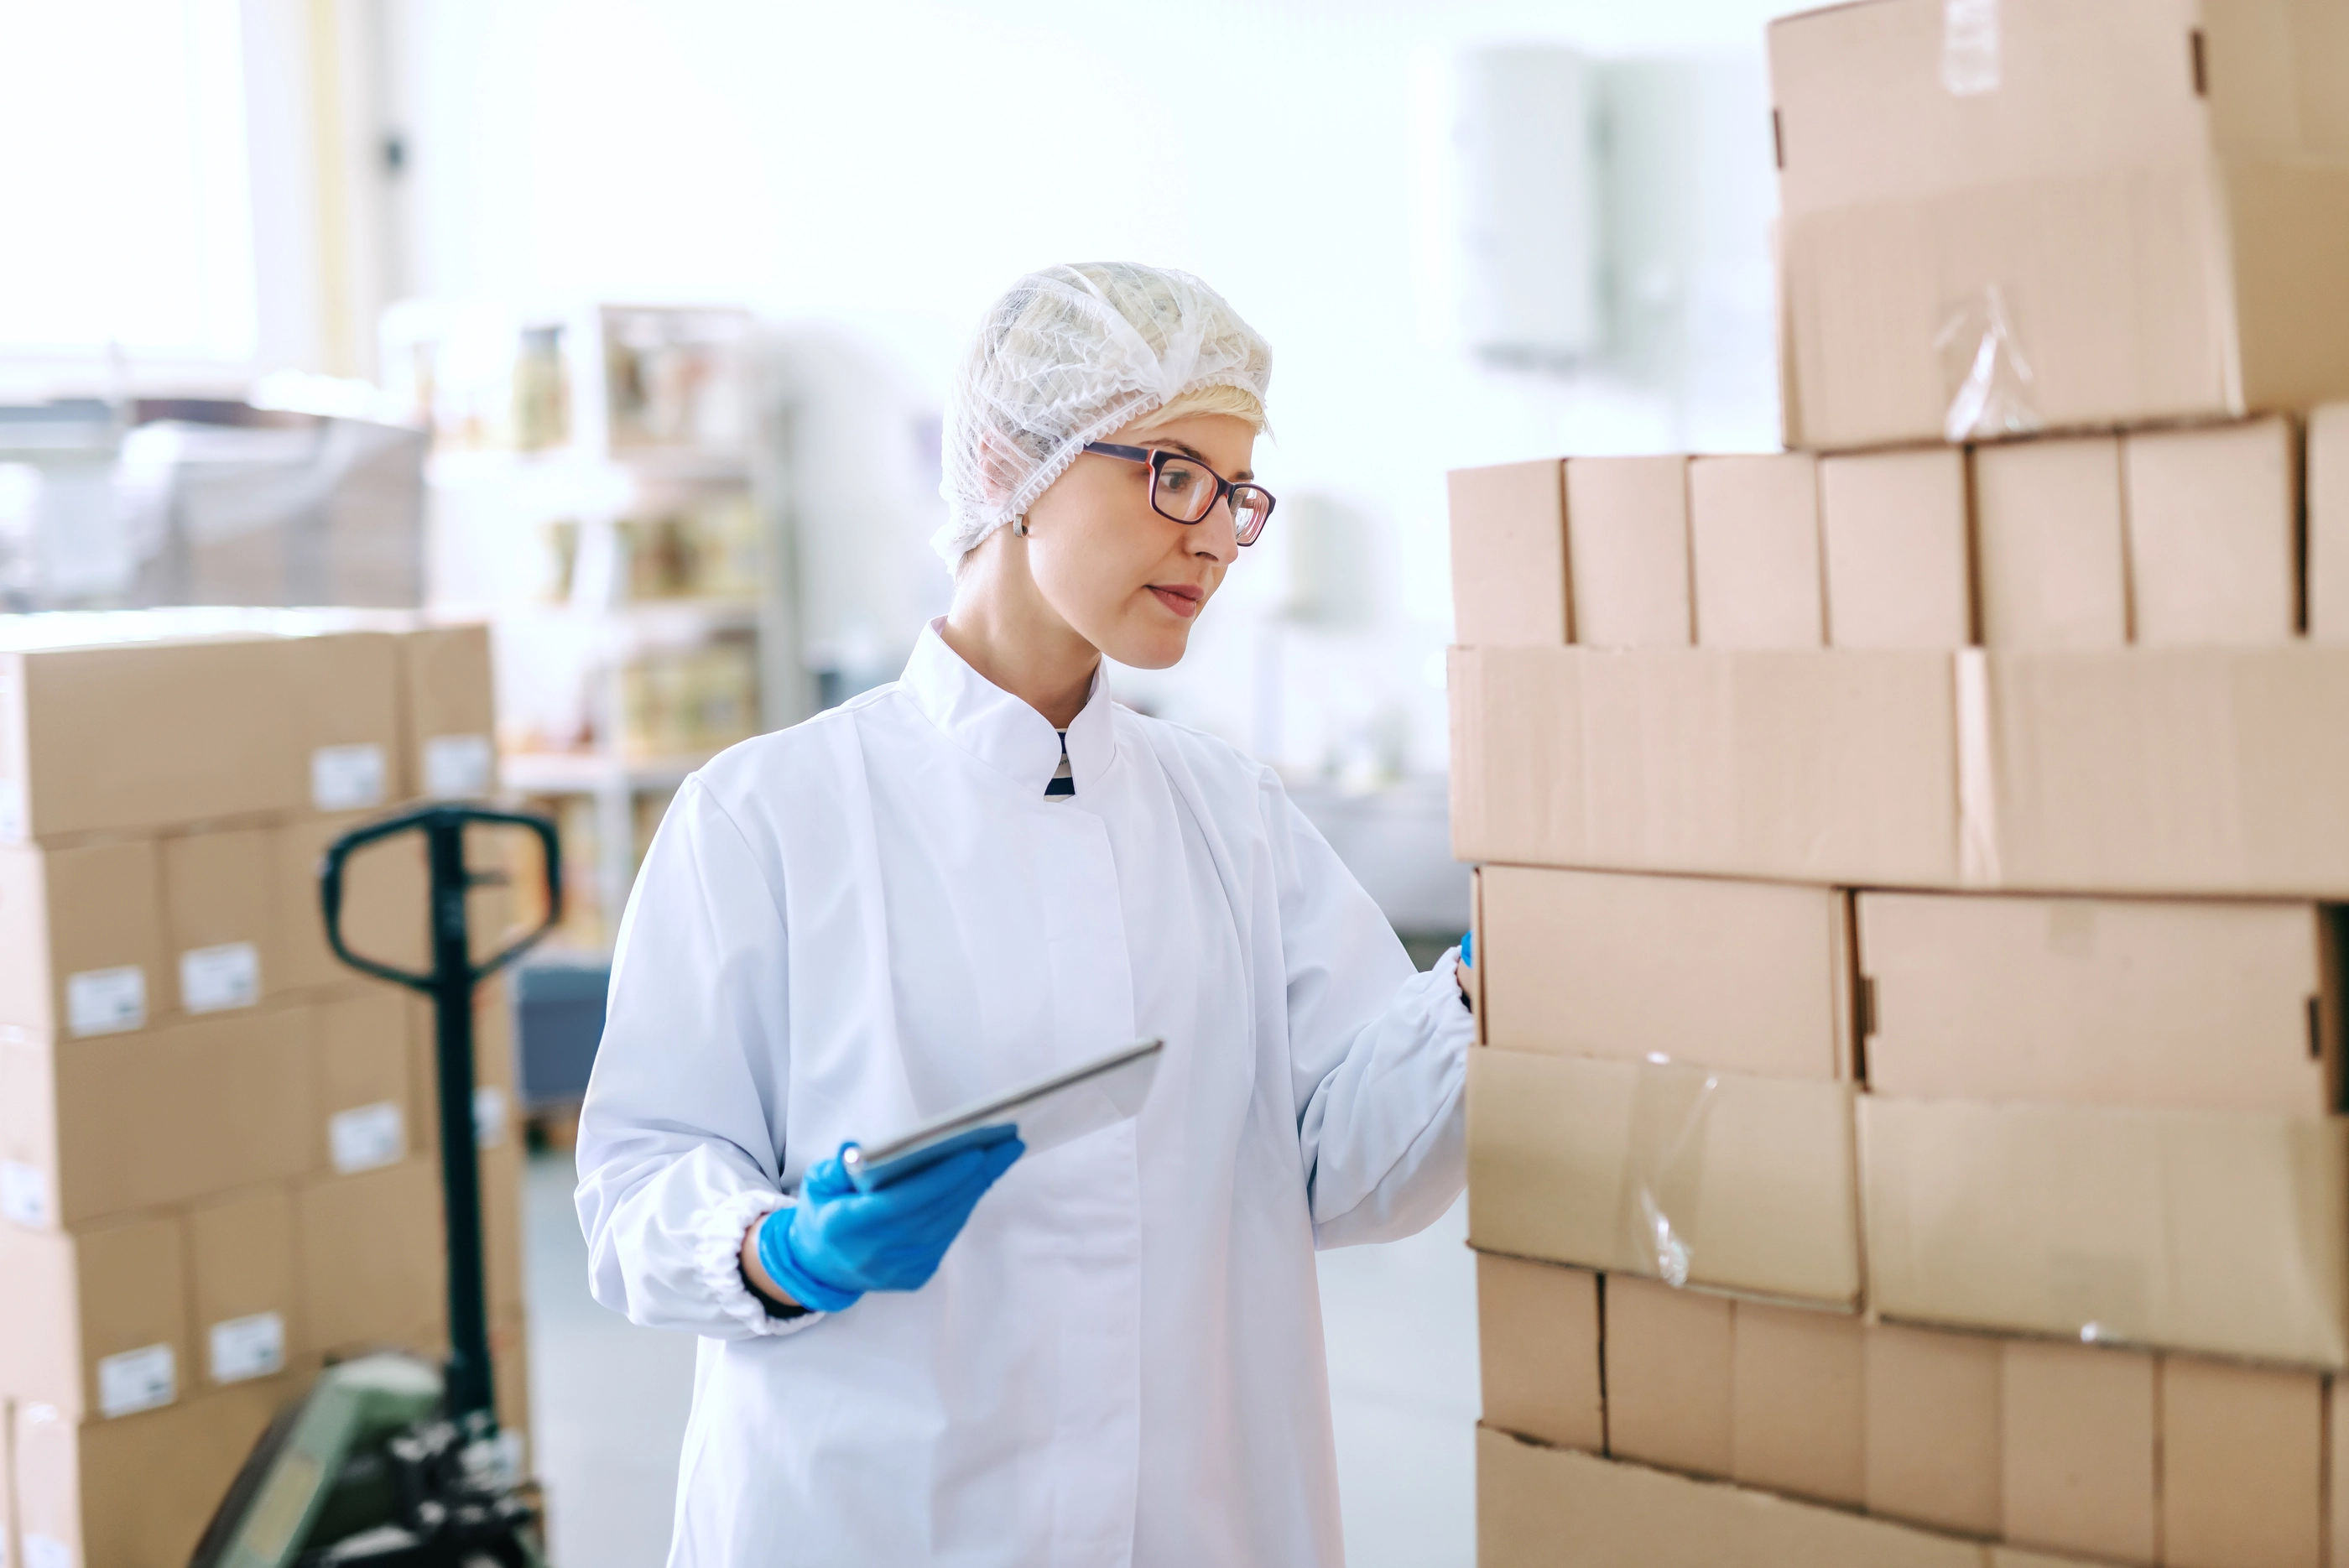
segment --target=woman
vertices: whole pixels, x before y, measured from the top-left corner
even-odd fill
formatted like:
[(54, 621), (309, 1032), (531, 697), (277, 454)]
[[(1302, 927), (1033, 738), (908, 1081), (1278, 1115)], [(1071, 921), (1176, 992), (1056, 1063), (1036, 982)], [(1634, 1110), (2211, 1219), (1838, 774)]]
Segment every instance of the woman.
[[(580, 1127), (578, 1197), (598, 1299), (640, 1323), (702, 1335), (670, 1557), (673, 1564), (1335, 1564), (1341, 1548), (1313, 1249), (1403, 1237), (1442, 1214), (1464, 1185), (1463, 1075), (1471, 1028), (1452, 954), (1420, 976), (1377, 909), (1263, 767), (1207, 736), (1116, 707), (1102, 690), (1102, 659), (1165, 668), (1273, 503), (1250, 479), (1270, 351), (1218, 296), (1185, 274), (1093, 264), (1025, 277), (987, 316), (948, 411), (944, 555), (957, 577), (950, 613), (925, 632), (901, 680), (797, 727), (734, 747), (687, 781), (657, 834), (620, 929), (606, 1029)], [(1142, 1116), (1044, 1154), (977, 1150), (868, 1198), (841, 1181), (835, 1150), (1147, 1035), (1167, 1043)]]

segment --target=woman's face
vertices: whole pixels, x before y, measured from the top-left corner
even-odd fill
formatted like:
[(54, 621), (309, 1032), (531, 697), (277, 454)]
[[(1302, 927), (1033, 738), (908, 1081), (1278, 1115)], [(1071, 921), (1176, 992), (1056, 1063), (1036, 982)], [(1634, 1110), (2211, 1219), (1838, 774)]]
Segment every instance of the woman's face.
[[(1192, 628), (1238, 553), (1228, 503), (1218, 503), (1201, 522), (1188, 525), (1158, 514), (1150, 503), (1151, 470), (1146, 465), (1085, 452), (1030, 506), (1026, 546), (1030, 575), (1047, 602), (1071, 628), (1108, 658), (1133, 668), (1164, 669), (1181, 659)], [(1102, 439), (1112, 443), (1169, 449), (1204, 463), (1228, 482), (1250, 478), (1254, 430), (1240, 417), (1201, 413), (1147, 427), (1138, 424)]]

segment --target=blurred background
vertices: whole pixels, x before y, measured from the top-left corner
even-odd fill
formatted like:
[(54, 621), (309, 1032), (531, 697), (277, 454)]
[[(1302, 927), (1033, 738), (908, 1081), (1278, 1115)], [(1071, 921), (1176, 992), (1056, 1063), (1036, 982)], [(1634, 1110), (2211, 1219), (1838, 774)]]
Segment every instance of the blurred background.
[[(1466, 925), (1467, 876), (1448, 856), (1444, 649), (1451, 635), (1445, 471), (1550, 453), (1774, 448), (1771, 128), (1760, 42), (1771, 2), (1196, 0), (1176, 11), (1050, 0), (820, 6), (793, 0), (103, 0), (64, 7), (0, 0), (0, 610), (274, 603), (406, 608), (493, 627), (501, 778), (559, 815), (576, 898), (563, 946), (518, 977), (525, 1098), (545, 1146), (528, 1183), (536, 1442), (560, 1568), (649, 1563), (662, 1552), (693, 1346), (628, 1326), (586, 1302), (564, 1131), (591, 1058), (611, 925), (670, 791), (713, 751), (890, 680), (951, 584), (934, 554), (943, 392), (980, 311), (1019, 273), (1060, 260), (1132, 259), (1198, 273), (1275, 346), (1271, 435), (1256, 466), (1282, 505), (1171, 671), (1112, 673), (1130, 705), (1207, 730), (1274, 765), (1425, 965)], [(1459, 1212), (1410, 1244), (1326, 1255), (1322, 1268), (1351, 1559), (1360, 1565), (1473, 1560), (1474, 1286)]]

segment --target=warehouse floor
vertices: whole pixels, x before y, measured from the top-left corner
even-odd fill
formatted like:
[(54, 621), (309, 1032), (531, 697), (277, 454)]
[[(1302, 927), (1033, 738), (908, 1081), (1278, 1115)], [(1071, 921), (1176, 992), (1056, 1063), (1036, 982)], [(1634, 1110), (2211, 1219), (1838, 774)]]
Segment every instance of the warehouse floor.
[[(1319, 1257), (1350, 1568), (1468, 1568), (1474, 1560), (1473, 1426), (1478, 1408), (1474, 1263), (1466, 1247), (1464, 1201), (1423, 1235), (1392, 1246), (1349, 1249)], [(683, 1335), (636, 1328), (592, 1302), (585, 1288), (585, 1252), (571, 1202), (571, 1157), (553, 1153), (533, 1158), (526, 1183), (527, 1256), (537, 1469), (547, 1488), (555, 1568), (647, 1568), (666, 1556), (675, 1464), (689, 1405), (694, 1341)]]

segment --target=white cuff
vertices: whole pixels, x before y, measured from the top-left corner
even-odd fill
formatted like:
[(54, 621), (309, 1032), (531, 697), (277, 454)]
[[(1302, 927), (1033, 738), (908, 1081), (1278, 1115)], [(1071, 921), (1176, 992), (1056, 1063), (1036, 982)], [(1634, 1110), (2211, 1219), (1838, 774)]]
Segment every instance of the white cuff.
[(792, 1206), (793, 1199), (779, 1192), (755, 1189), (738, 1192), (709, 1211), (695, 1248), (695, 1267), (719, 1309), (752, 1335), (777, 1335), (796, 1333), (827, 1315), (811, 1307), (801, 1315), (778, 1319), (747, 1285), (742, 1272), (741, 1251), (746, 1231), (756, 1222), (775, 1210)]

